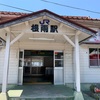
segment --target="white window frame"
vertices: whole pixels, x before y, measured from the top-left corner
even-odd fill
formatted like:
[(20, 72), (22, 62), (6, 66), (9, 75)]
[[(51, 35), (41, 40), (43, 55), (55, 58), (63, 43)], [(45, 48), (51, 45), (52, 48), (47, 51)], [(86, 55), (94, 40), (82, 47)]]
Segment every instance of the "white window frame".
[(96, 66), (90, 66), (90, 55), (89, 57), (90, 53), (89, 50), (92, 49), (97, 49), (97, 54), (100, 55), (98, 53), (98, 52), (100, 48), (96, 47), (89, 47), (88, 52), (89, 65), (89, 68), (100, 68), (99, 60), (99, 56), (98, 57), (98, 65)]

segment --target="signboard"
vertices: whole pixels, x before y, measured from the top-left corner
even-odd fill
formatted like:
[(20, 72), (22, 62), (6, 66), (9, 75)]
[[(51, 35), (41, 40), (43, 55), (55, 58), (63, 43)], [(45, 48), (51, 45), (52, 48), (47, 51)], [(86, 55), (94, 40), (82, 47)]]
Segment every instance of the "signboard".
[(89, 40), (83, 41), (86, 43), (100, 43), (100, 32), (98, 33), (97, 34), (97, 35), (88, 39)]
[[(39, 24), (34, 24), (31, 27), (32, 32), (39, 32), (40, 29), (40, 32), (46, 32), (46, 33), (49, 32), (49, 30), (50, 30), (51, 33), (58, 33), (58, 26), (57, 25), (50, 25), (50, 20), (49, 19), (43, 19), (42, 21), (39, 21)], [(39, 27), (39, 26), (41, 26)], [(39, 28), (41, 28), (39, 29)], [(50, 27), (49, 27), (50, 26)], [(49, 29), (50, 28), (50, 29)]]
[(53, 51), (49, 51), (41, 50), (25, 50), (24, 55), (26, 56), (24, 57), (31, 56), (53, 56)]

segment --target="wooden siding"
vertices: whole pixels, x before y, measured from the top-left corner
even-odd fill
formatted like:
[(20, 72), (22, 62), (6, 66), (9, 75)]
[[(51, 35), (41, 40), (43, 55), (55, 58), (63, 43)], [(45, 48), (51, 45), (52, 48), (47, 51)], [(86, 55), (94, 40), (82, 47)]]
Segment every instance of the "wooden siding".
[(3, 73), (4, 60), (4, 52), (5, 50), (4, 49), (0, 49), (0, 85), (2, 83)]
[[(24, 43), (26, 42), (21, 42), (19, 46), (17, 43), (12, 46), (10, 50), (10, 56), (9, 71), (8, 80), (8, 84), (17, 84), (18, 82), (18, 59), (19, 59), (18, 55), (19, 49), (23, 49), (36, 50), (64, 50), (65, 46), (64, 44), (54, 43), (35, 43), (37, 42), (33, 43), (31, 42), (29, 43), (30, 42)], [(0, 85), (2, 82), (2, 76), (4, 61), (4, 54), (5, 54), (4, 50), (5, 52), (4, 48), (0, 50)]]
[(53, 42), (49, 43), (51, 42), (48, 43), (44, 42), (46, 43), (40, 42), (20, 42), (19, 47), (20, 49), (33, 50), (64, 50), (64, 44), (62, 43), (51, 43)]
[[(8, 80), (8, 84), (16, 84), (17, 83), (18, 71), (18, 48), (16, 47), (11, 47), (10, 53), (10, 57), (9, 70)], [(0, 85), (2, 82), (2, 73), (3, 75), (2, 71), (3, 72), (4, 58), (5, 54), (4, 50), (5, 52), (4, 47), (0, 52)]]
[(72, 53), (72, 48), (69, 44), (69, 46), (66, 46), (66, 48), (64, 52), (64, 82), (67, 83), (73, 83), (74, 81), (74, 75), (73, 77), (74, 72), (73, 67), (73, 62), (72, 64), (73, 60)]
[[(74, 78), (75, 78), (74, 74), (73, 59), (73, 49), (71, 45), (67, 45), (56, 43), (48, 43), (50, 44), (46, 43), (27, 43), (23, 42), (25, 43), (20, 43), (20, 45), (14, 44), (11, 48), (10, 55), (9, 72), (8, 83), (11, 84), (17, 84), (18, 82), (18, 53), (19, 49), (23, 49), (38, 50), (64, 50), (64, 83), (74, 83)], [(100, 79), (100, 68), (90, 68), (89, 65), (89, 47), (99, 47), (95, 45), (81, 45), (80, 48), (80, 61), (81, 77), (81, 83), (98, 83), (100, 82), (99, 77)], [(3, 63), (4, 59), (4, 48), (0, 50), (0, 85), (2, 82), (2, 76), (4, 61)]]
[(80, 48), (80, 60), (81, 74), (81, 83), (100, 83), (100, 68), (90, 68), (89, 65), (89, 47), (100, 47), (100, 46), (96, 45), (98, 46), (94, 45), (82, 45)]

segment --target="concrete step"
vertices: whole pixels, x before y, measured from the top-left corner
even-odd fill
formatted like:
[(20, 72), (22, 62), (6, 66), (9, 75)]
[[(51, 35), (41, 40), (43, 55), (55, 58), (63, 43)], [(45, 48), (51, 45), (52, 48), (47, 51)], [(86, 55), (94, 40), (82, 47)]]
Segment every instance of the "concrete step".
[(27, 100), (74, 100), (74, 98), (50, 98), (46, 99), (42, 98), (44, 99), (24, 99)]
[(8, 92), (9, 100), (75, 100), (73, 99), (74, 97), (74, 90), (70, 88), (63, 85), (26, 85), (22, 86), (18, 86), (12, 89), (9, 89)]
[(74, 97), (70, 97), (66, 98), (62, 97), (60, 98), (9, 98), (9, 100), (74, 100)]

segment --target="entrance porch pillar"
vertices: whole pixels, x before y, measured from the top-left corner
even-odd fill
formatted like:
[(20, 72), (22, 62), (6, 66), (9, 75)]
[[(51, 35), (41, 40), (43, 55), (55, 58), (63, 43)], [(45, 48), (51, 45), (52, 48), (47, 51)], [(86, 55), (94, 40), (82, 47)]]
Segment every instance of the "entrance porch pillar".
[(76, 74), (76, 91), (79, 92), (81, 91), (80, 86), (80, 66), (79, 53), (79, 45), (78, 34), (76, 32), (75, 37), (75, 60)]
[(3, 74), (2, 87), (2, 93), (6, 93), (7, 89), (6, 91), (7, 87), (8, 75), (9, 64), (9, 60), (10, 48), (10, 32), (7, 33), (6, 42), (5, 53), (4, 66), (3, 70)]

